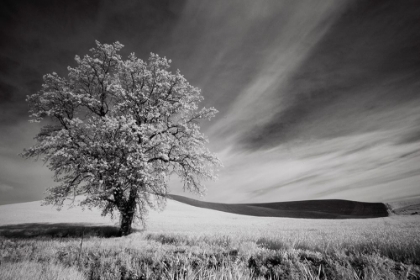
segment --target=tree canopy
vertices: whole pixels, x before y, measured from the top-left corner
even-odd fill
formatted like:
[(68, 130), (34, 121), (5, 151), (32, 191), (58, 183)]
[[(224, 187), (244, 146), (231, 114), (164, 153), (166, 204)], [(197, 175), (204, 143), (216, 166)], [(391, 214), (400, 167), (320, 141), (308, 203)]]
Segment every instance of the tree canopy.
[(44, 82), (40, 91), (27, 97), (30, 107), (32, 121), (37, 122), (44, 120), (45, 124), (35, 138), (37, 143), (23, 152), (24, 157), (42, 158), (54, 173), (55, 181), (60, 184), (48, 189), (44, 202), (61, 207), (67, 197), (83, 195), (79, 205), (90, 208), (100, 207), (103, 215), (120, 214), (122, 236), (130, 233), (133, 219), (144, 221), (148, 207), (163, 206), (168, 189), (169, 176), (175, 174), (181, 179), (185, 190), (202, 194), (204, 190), (203, 180), (214, 179), (217, 170), (221, 163), (206, 147), (208, 141), (200, 130), (200, 121), (204, 119), (210, 120), (218, 111), (213, 108), (199, 108), (198, 104), (204, 99), (198, 88), (191, 86), (178, 69), (175, 73), (169, 71), (171, 61), (152, 53), (147, 62), (136, 57), (134, 53), (130, 54), (126, 61), (122, 59), (119, 53), (123, 45), (118, 42), (111, 44), (102, 44), (96, 41), (96, 47), (90, 50), (91, 54), (83, 57), (75, 56), (76, 67), (68, 67), (68, 77), (61, 77), (56, 73), (44, 75)]

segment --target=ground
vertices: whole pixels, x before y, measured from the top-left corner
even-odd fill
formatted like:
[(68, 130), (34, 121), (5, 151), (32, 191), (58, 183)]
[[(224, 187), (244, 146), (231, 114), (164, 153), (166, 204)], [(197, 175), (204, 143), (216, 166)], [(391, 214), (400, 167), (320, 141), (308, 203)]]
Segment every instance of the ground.
[(146, 230), (138, 225), (136, 233), (124, 238), (115, 238), (116, 222), (100, 215), (98, 210), (82, 211), (78, 208), (64, 209), (58, 212), (49, 206), (41, 206), (36, 202), (0, 206), (1, 263), (0, 275), (2, 279), (20, 279), (9, 275), (16, 275), (23, 271), (15, 268), (24, 266), (34, 273), (44, 273), (43, 279), (56, 279), (54, 275), (73, 275), (71, 279), (222, 279), (332, 279), (338, 277), (342, 279), (420, 279), (420, 220), (418, 215), (392, 215), (384, 218), (343, 220), (274, 218), (245, 216), (194, 207), (169, 199), (166, 208), (163, 212), (150, 211)]

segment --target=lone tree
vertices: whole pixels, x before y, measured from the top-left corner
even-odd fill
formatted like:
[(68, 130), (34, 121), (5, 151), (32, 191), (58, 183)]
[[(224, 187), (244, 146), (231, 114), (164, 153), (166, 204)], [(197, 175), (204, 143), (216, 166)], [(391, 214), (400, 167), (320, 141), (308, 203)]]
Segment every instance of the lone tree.
[(120, 235), (126, 235), (131, 232), (133, 220), (137, 219), (144, 223), (148, 207), (163, 207), (168, 189), (168, 182), (170, 174), (177, 174), (184, 185), (184, 190), (200, 193), (204, 193), (203, 179), (213, 179), (221, 162), (204, 146), (208, 141), (199, 130), (199, 120), (210, 119), (218, 112), (213, 108), (205, 108), (199, 109), (198, 104), (203, 98), (198, 88), (191, 86), (178, 70), (174, 74), (168, 71), (171, 61), (152, 53), (146, 63), (132, 54), (125, 60), (118, 54), (123, 45), (118, 42), (111, 44), (102, 44), (96, 41), (96, 48), (91, 49), (91, 56), (75, 57), (77, 64), (76, 68), (68, 67), (68, 77), (61, 77), (55, 73), (45, 75), (43, 87), (38, 93), (28, 96), (32, 121), (37, 122), (47, 118), (48, 122), (35, 137), (37, 144), (22, 153), (25, 158), (41, 158), (54, 173), (55, 180), (59, 185), (49, 188), (44, 203), (56, 205), (60, 209), (68, 196), (84, 195), (77, 205), (84, 207), (99, 207), (104, 215), (120, 214)]

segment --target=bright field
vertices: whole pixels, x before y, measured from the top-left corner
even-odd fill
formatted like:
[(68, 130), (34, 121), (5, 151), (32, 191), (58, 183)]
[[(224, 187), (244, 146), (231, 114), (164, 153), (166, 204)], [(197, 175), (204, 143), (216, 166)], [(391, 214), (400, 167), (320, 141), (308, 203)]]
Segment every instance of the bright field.
[(49, 206), (42, 207), (36, 202), (0, 206), (0, 253), (0, 279), (420, 279), (420, 220), (418, 215), (359, 220), (317, 220), (250, 217), (197, 208), (174, 201), (168, 200), (166, 210), (160, 213), (150, 212), (147, 229), (123, 238), (105, 238), (115, 234), (114, 222), (102, 217), (96, 212), (87, 210), (83, 212), (76, 208), (57, 212)]

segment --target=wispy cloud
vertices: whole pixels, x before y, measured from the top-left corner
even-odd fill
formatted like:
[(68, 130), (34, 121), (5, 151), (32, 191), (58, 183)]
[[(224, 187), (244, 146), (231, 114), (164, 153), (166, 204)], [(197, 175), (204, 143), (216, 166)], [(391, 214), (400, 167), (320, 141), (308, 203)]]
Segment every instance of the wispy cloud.
[[(420, 178), (420, 150), (417, 143), (402, 145), (395, 144), (392, 140), (395, 136), (396, 131), (383, 131), (329, 139), (291, 143), (271, 149), (252, 152), (228, 152), (220, 155), (226, 167), (222, 172), (218, 181), (208, 184), (208, 194), (205, 199), (210, 201), (245, 202), (258, 202), (281, 201), (312, 199), (346, 199), (364, 201), (388, 201), (397, 198), (406, 198), (418, 194), (418, 182)], [(176, 192), (181, 193), (178, 188), (173, 188)]]
[[(240, 135), (247, 134), (251, 131), (270, 122), (277, 113), (287, 109), (291, 98), (286, 89), (287, 83), (297, 70), (305, 59), (334, 22), (344, 2), (336, 1), (324, 1), (319, 3), (296, 2), (292, 5), (286, 1), (273, 8), (284, 12), (283, 17), (272, 14), (272, 18), (266, 17), (260, 20), (258, 24), (267, 37), (272, 39), (266, 46), (265, 55), (261, 57), (259, 70), (250, 80), (245, 82), (245, 86), (235, 100), (230, 106), (221, 120), (213, 126), (210, 133), (218, 135), (229, 135), (227, 142), (237, 141)], [(272, 24), (278, 27), (271, 35), (263, 30)], [(253, 53), (248, 50), (248, 54), (251, 58)], [(249, 61), (241, 62), (246, 65)]]
[(12, 186), (2, 183), (0, 183), (0, 192), (5, 192), (10, 191), (14, 189)]

